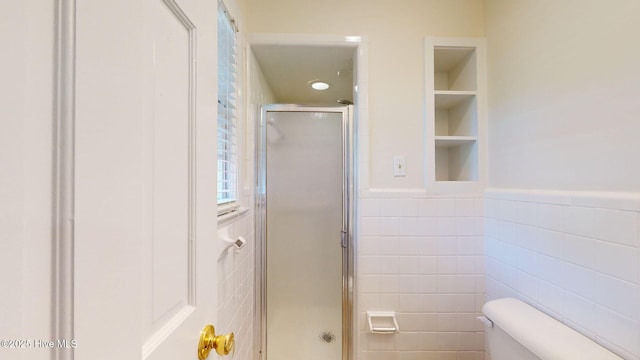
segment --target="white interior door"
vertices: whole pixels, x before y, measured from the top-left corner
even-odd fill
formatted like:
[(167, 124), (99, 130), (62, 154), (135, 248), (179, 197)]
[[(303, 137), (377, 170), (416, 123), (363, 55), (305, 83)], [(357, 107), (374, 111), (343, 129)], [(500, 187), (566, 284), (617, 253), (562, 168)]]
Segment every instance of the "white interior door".
[(201, 329), (208, 323), (215, 324), (216, 296), (216, 233), (215, 84), (216, 2), (199, 0), (111, 0), (107, 1), (76, 1), (75, 232), (74, 330), (76, 340), (75, 359), (197, 359), (197, 346)]

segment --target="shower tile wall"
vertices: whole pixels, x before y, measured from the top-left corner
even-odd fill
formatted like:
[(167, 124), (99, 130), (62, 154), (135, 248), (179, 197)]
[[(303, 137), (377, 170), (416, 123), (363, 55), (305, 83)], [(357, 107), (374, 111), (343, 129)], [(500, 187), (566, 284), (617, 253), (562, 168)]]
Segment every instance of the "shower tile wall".
[(485, 193), (485, 241), (487, 260), (487, 296), (491, 299), (509, 296), (522, 299), (563, 321), (627, 359), (640, 360), (640, 229), (640, 194), (517, 191), (493, 189)]
[(232, 239), (242, 236), (247, 240), (246, 245), (238, 251), (234, 248), (230, 248), (222, 253), (217, 260), (217, 276), (218, 282), (217, 287), (218, 305), (216, 331), (223, 334), (231, 332), (235, 333), (236, 348), (234, 358), (236, 360), (253, 360), (253, 354), (254, 286), (254, 248), (253, 211), (251, 210), (245, 214), (229, 223), (222, 225), (219, 230), (226, 231)]
[[(358, 248), (359, 360), (397, 360), (460, 359), (478, 360), (484, 358), (484, 339), (481, 325), (476, 319), (485, 300), (484, 289), (484, 268), (482, 226), (482, 196), (448, 197), (430, 197), (422, 193), (367, 192), (363, 195), (360, 208), (361, 227)], [(400, 333), (395, 335), (383, 335), (367, 333), (366, 310), (397, 311)]]

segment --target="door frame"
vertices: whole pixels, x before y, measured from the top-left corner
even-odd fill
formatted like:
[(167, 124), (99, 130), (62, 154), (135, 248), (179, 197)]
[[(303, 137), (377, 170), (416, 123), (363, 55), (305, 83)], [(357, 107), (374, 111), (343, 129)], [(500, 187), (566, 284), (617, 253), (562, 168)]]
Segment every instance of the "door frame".
[(342, 113), (342, 167), (343, 171), (342, 192), (342, 279), (342, 360), (349, 360), (354, 359), (355, 319), (354, 315), (355, 263), (355, 197), (355, 153), (354, 149), (355, 137), (352, 105), (333, 107), (293, 105), (281, 105), (276, 104), (262, 106), (261, 115), (256, 124), (256, 173), (255, 214), (256, 262), (255, 271), (256, 291), (255, 324), (258, 335), (256, 339), (258, 343), (258, 359), (266, 360), (267, 334), (267, 285), (266, 222), (266, 117), (268, 112), (317, 112)]
[[(52, 250), (52, 316), (51, 333), (53, 339), (74, 339), (74, 222), (74, 176), (75, 159), (74, 155), (75, 133), (75, 84), (76, 20), (75, 16), (76, 8), (76, 0), (57, 0), (56, 5), (55, 42), (54, 91), (53, 163)], [(57, 347), (53, 349), (55, 360), (74, 360), (74, 350)]]

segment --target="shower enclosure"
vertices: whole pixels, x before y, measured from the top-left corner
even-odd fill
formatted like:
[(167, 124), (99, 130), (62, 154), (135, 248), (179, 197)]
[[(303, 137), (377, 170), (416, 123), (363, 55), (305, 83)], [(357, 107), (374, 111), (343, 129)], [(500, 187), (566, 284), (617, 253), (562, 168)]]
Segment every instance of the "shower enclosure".
[(353, 166), (351, 106), (335, 107), (313, 107), (293, 105), (270, 105), (264, 107), (257, 129), (257, 184), (256, 195), (257, 283), (258, 287), (257, 312), (259, 335), (258, 350), (263, 360), (350, 360), (352, 351), (353, 261), (352, 227), (353, 209)]

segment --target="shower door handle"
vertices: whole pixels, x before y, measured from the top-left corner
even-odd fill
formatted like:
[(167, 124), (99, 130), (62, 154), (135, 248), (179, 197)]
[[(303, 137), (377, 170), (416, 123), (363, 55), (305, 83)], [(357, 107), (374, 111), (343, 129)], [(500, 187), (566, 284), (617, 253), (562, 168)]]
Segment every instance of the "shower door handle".
[(342, 248), (347, 248), (348, 244), (348, 239), (347, 232), (343, 230), (343, 231), (339, 232), (341, 233), (341, 244)]

